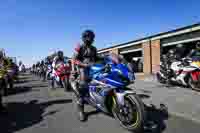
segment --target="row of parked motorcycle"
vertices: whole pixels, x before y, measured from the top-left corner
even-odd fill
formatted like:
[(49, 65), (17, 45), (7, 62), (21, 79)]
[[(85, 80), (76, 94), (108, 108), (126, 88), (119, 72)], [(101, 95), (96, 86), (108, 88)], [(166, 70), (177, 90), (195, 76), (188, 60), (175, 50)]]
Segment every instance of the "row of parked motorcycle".
[(46, 64), (38, 66), (31, 70), (32, 73), (37, 76), (43, 81), (48, 81), (48, 84), (50, 88), (55, 89), (57, 87), (65, 88), (66, 91), (69, 91), (70, 87), (69, 88), (69, 83), (70, 69), (71, 69), (69, 65), (71, 64), (66, 60), (68, 58), (66, 57), (65, 56), (65, 61), (63, 62), (58, 62), (55, 67), (54, 70), (52, 64)]
[(200, 91), (200, 62), (199, 58), (187, 58), (189, 57), (179, 59), (168, 57), (167, 55), (163, 55), (161, 58), (160, 69), (160, 71), (156, 73), (157, 79), (160, 83), (167, 84), (176, 84), (191, 88), (195, 90), (196, 90)]

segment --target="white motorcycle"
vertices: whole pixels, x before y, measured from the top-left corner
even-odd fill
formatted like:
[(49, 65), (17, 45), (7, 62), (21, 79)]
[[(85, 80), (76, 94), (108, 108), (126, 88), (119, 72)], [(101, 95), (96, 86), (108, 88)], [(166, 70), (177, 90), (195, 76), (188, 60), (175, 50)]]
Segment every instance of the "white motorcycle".
[(172, 63), (164, 70), (162, 68), (164, 67), (161, 63), (161, 69), (157, 74), (157, 78), (159, 82), (164, 83), (174, 82), (182, 85), (185, 86), (189, 87), (195, 90), (200, 90), (200, 63), (192, 61), (191, 59), (187, 59), (185, 58), (180, 61), (176, 61)]

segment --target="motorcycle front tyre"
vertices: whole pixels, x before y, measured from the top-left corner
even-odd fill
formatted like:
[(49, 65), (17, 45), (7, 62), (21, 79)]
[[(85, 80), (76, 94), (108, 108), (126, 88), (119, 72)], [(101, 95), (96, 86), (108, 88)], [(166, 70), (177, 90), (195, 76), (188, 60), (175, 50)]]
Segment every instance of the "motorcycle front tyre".
[(146, 117), (145, 114), (144, 105), (140, 98), (136, 95), (132, 94), (128, 95), (126, 95), (124, 99), (125, 103), (129, 102), (132, 106), (132, 108), (136, 108), (137, 111), (134, 114), (135, 117), (138, 117), (134, 119), (137, 119), (132, 123), (128, 123), (127, 121), (127, 123), (121, 120), (121, 118), (119, 116), (120, 113), (116, 110), (119, 110), (117, 106), (115, 98), (113, 100), (112, 112), (115, 118), (115, 119), (119, 121), (121, 126), (126, 129), (130, 131), (132, 131), (136, 133), (141, 133), (139, 132), (143, 131), (144, 127), (143, 128)]

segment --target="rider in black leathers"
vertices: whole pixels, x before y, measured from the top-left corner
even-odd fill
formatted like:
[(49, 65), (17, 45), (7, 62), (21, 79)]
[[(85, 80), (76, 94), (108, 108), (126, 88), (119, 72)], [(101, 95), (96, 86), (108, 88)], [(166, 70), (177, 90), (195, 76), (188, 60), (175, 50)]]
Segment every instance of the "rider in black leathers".
[(186, 49), (187, 51), (186, 47), (183, 46), (183, 44), (178, 44), (175, 49), (175, 55), (178, 60), (180, 60), (186, 57), (187, 55)]
[(40, 62), (38, 61), (36, 65), (36, 75), (39, 76), (39, 74)]
[(46, 77), (45, 65), (44, 61), (42, 60), (40, 64), (40, 80), (41, 78), (44, 82)]
[(200, 61), (200, 42), (197, 42), (196, 47), (195, 49), (192, 49), (188, 55), (188, 57), (193, 59), (193, 61)]
[(97, 51), (96, 47), (92, 46), (92, 44), (94, 41), (95, 36), (94, 32), (90, 30), (87, 30), (83, 32), (82, 37), (83, 44), (82, 45), (77, 47), (73, 58), (76, 60), (78, 60), (83, 64), (80, 67), (80, 74), (81, 80), (79, 84), (79, 96), (80, 96), (78, 100), (77, 106), (79, 114), (79, 117), (80, 121), (84, 121), (85, 120), (84, 105), (83, 97), (87, 94), (87, 90), (88, 80), (87, 82), (89, 67), (90, 66), (97, 61)]

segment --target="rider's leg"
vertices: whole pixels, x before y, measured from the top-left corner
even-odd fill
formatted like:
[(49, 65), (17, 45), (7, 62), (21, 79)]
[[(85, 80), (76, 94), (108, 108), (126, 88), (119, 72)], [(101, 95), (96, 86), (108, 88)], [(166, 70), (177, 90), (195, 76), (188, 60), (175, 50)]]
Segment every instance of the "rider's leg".
[(84, 121), (86, 116), (85, 117), (84, 108), (84, 100), (85, 92), (87, 88), (87, 84), (86, 79), (87, 76), (86, 69), (81, 68), (80, 71), (81, 80), (79, 84), (79, 97), (77, 103), (77, 108), (79, 113), (79, 117), (80, 121)]

